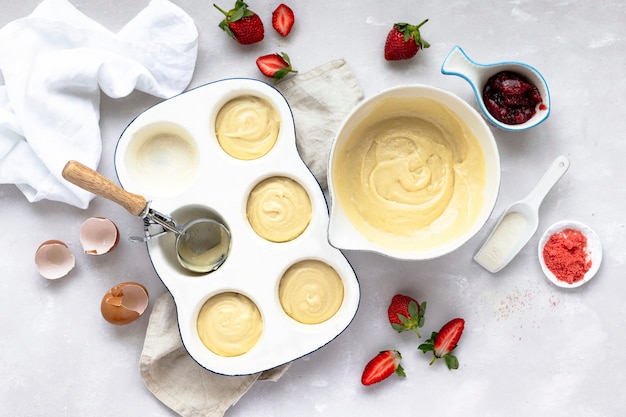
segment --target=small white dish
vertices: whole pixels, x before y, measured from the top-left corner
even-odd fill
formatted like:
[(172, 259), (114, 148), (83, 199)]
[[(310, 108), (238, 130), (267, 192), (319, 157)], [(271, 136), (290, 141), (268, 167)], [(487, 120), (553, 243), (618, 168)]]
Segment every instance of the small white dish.
[[(535, 68), (525, 63), (512, 61), (487, 64), (480, 64), (470, 59), (459, 46), (455, 46), (445, 58), (441, 68), (442, 74), (459, 76), (467, 81), (473, 89), (477, 102), (485, 118), (498, 128), (509, 131), (520, 131), (535, 127), (547, 119), (550, 113), (550, 95), (547, 83), (541, 73)], [(488, 110), (483, 99), (483, 90), (490, 77), (502, 71), (511, 71), (520, 75), (536, 86), (543, 100), (537, 107), (534, 116), (522, 124), (506, 124), (496, 119)]]
[[(589, 282), (596, 274), (601, 264), (602, 258), (602, 251), (600, 239), (594, 231), (588, 226), (580, 222), (568, 220), (564, 220), (556, 223), (549, 227), (544, 233), (540, 239), (538, 245), (538, 256), (541, 267), (547, 278), (555, 285), (562, 288), (577, 288)], [(585, 274), (583, 279), (576, 282), (571, 283), (558, 279), (545, 264), (543, 253), (544, 248), (549, 239), (553, 234), (558, 233), (569, 228), (575, 229), (583, 233), (587, 239), (587, 249), (592, 263), (589, 269)]]

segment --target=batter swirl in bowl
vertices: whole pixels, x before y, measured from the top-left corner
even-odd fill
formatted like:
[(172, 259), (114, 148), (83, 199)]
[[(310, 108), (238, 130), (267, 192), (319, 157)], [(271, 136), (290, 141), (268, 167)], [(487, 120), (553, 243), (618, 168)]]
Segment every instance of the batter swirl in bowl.
[(352, 222), (371, 240), (387, 247), (415, 250), (436, 246), (463, 234), (478, 216), (483, 204), (482, 194), (485, 182), (485, 165), (483, 153), (476, 137), (447, 107), (427, 98), (405, 98), (384, 101), (373, 110), (349, 136), (335, 161), (333, 180), (337, 195)]

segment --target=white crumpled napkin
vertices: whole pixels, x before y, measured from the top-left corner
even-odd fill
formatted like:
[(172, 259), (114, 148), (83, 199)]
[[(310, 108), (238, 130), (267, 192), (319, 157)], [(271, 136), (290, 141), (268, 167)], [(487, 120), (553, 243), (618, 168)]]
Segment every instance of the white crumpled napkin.
[(183, 91), (191, 80), (197, 56), (197, 30), (193, 21), (183, 10), (166, 0), (154, 0), (117, 33), (113, 33), (81, 13), (66, 0), (44, 0), (30, 15), (7, 24), (0, 32), (0, 183), (15, 184), (31, 202), (46, 199), (60, 201), (83, 208), (87, 207), (93, 195), (64, 181), (59, 175), (68, 159), (78, 160), (95, 169), (99, 163), (101, 150), (99, 102), (101, 91), (113, 98), (124, 97), (136, 89), (158, 97), (170, 97)]
[[(148, 389), (167, 406), (184, 417), (220, 417), (248, 391), (257, 380), (278, 380), (288, 368), (289, 364), (265, 372), (243, 376), (225, 376), (212, 373), (201, 367), (187, 353), (180, 338), (174, 302), (170, 294), (166, 293), (157, 299), (152, 310), (140, 362), (140, 372)], [(335, 60), (302, 74), (297, 75), (279, 83), (277, 87), (289, 102), (295, 120), (297, 144), (304, 161), (325, 189), (327, 180), (326, 171), (329, 151), (335, 133), (343, 119), (363, 97), (363, 93), (353, 73), (343, 60)]]

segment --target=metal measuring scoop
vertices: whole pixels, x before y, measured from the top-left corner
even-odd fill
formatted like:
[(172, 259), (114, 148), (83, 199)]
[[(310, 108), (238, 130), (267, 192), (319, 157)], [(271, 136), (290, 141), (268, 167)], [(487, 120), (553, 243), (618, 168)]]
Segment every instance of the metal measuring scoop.
[(229, 230), (222, 224), (215, 220), (207, 218), (199, 218), (186, 223), (181, 229), (172, 218), (149, 207), (151, 203), (142, 196), (128, 192), (94, 170), (76, 161), (68, 161), (61, 174), (65, 179), (81, 188), (118, 204), (134, 215), (142, 218), (146, 224), (157, 224), (164, 228), (164, 233), (171, 232), (176, 234), (176, 241), (175, 245), (178, 261), (184, 268), (192, 272), (205, 273), (213, 271), (220, 267), (228, 256), (231, 238)]

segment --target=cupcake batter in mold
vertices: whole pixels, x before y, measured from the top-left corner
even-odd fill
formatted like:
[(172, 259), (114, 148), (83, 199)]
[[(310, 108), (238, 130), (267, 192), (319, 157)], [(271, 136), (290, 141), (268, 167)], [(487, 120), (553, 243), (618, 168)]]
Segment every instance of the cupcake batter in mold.
[[(185, 348), (197, 363), (212, 372), (224, 375), (250, 375), (280, 366), (315, 351), (336, 338), (351, 322), (358, 308), (360, 296), (359, 284), (354, 271), (343, 254), (327, 242), (328, 208), (322, 189), (298, 154), (293, 116), (288, 103), (279, 91), (263, 81), (237, 78), (217, 81), (192, 89), (149, 108), (134, 119), (124, 131), (116, 147), (115, 162), (120, 184), (129, 191), (150, 194), (151, 205), (168, 214), (181, 225), (200, 217), (217, 220), (228, 227), (233, 239), (228, 258), (220, 268), (206, 275), (185, 270), (177, 260), (173, 232), (146, 241), (151, 263), (175, 301), (179, 332)], [(168, 152), (177, 152), (178, 167), (191, 171), (170, 172), (171, 180), (158, 170), (158, 159), (171, 157)], [(144, 145), (153, 146), (148, 163), (152, 167), (139, 175), (135, 169)], [(283, 282), (283, 300), (293, 319), (281, 307), (279, 288), (286, 270), (303, 260), (313, 260), (292, 269)], [(163, 228), (146, 224), (145, 233), (155, 237)], [(172, 135), (162, 149), (158, 147), (160, 134)]]
[(231, 292), (225, 292), (216, 295), (207, 300), (200, 310), (197, 321), (198, 335), (205, 346), (215, 354), (226, 357), (238, 356), (247, 353), (257, 342), (263, 331), (263, 321), (259, 309), (249, 298), (239, 293)]
[(307, 192), (302, 186), (292, 179), (285, 177), (271, 177), (259, 183), (251, 192), (247, 204), (247, 217), (250, 224), (257, 234), (267, 240), (275, 242), (285, 242), (295, 239), (306, 229), (310, 222), (312, 214), (312, 205)]
[(220, 110), (215, 121), (215, 129), (218, 141), (223, 150), (233, 157), (242, 160), (251, 160), (260, 158), (269, 152), (274, 146), (277, 140), (280, 127), (280, 116), (271, 103), (259, 97), (248, 95), (244, 95), (228, 101)]
[(306, 324), (319, 324), (329, 319), (337, 313), (343, 301), (344, 291), (343, 283), (337, 272), (330, 266), (324, 262), (316, 260), (305, 260), (295, 264), (288, 269), (281, 279), (279, 286), (279, 298), (283, 310), (296, 321)]

